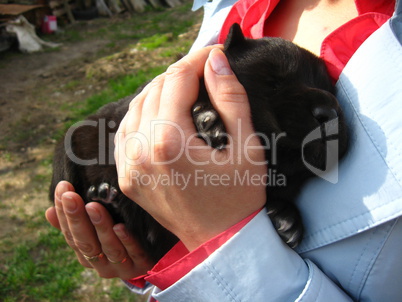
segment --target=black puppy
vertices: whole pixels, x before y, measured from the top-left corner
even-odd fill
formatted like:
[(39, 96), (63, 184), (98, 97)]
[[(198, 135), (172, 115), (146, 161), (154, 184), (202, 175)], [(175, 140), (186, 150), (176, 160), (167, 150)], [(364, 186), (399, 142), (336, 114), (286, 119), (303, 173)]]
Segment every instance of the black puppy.
[[(266, 38), (254, 40), (244, 38), (239, 26), (234, 24), (224, 45), (224, 51), (232, 69), (247, 92), (251, 108), (253, 124), (256, 132), (264, 134), (268, 139), (275, 138), (275, 149), (267, 147), (266, 156), (269, 169), (284, 178), (284, 183), (278, 184), (274, 183), (267, 186), (267, 206), (268, 213), (283, 240), (291, 247), (296, 247), (302, 237), (303, 228), (301, 218), (293, 202), (305, 180), (315, 174), (306, 167), (306, 162), (321, 170), (328, 170), (326, 159), (328, 155), (325, 131), (335, 127), (338, 141), (339, 151), (335, 156), (340, 158), (346, 152), (347, 144), (346, 128), (343, 116), (337, 101), (333, 94), (334, 89), (323, 62), (316, 56), (290, 42), (277, 38)], [(76, 128), (69, 130), (64, 139), (56, 146), (50, 195), (53, 201), (55, 187), (59, 181), (64, 180), (71, 182), (77, 192), (87, 202), (98, 201), (104, 204), (117, 222), (124, 222), (129, 232), (136, 237), (153, 260), (158, 261), (178, 240), (175, 236), (165, 229), (133, 201), (124, 196), (119, 189), (116, 169), (113, 157), (113, 136), (126, 112), (133, 95), (117, 102), (106, 105)], [(227, 140), (225, 128), (218, 114), (211, 105), (203, 82), (201, 79), (199, 96), (192, 110), (194, 122), (201, 138), (214, 148), (221, 149), (225, 147)], [(315, 129), (319, 129), (322, 138), (307, 143), (303, 140)], [(262, 145), (267, 144), (267, 139), (261, 139)]]

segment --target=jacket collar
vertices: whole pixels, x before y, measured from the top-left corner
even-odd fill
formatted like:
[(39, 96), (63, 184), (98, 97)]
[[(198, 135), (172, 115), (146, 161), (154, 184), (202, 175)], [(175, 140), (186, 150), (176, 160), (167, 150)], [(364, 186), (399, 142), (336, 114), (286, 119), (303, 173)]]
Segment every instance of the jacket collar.
[(402, 50), (400, 43), (392, 31), (388, 21), (364, 42), (345, 67), (337, 84), (337, 96), (344, 110), (347, 123), (350, 127), (350, 147), (348, 153), (339, 166), (338, 183), (334, 185), (317, 177), (306, 185), (297, 203), (305, 223), (305, 236), (298, 250), (300, 253), (312, 250), (354, 235), (396, 218), (402, 215), (402, 142), (402, 121), (400, 114), (402, 95), (402, 70), (401, 66)]
[[(326, 62), (327, 68), (332, 79), (336, 82), (342, 70), (350, 58), (357, 49), (364, 41), (368, 37), (391, 17), (396, 3), (388, 0), (370, 1), (355, 0), (356, 5), (359, 15), (358, 17), (348, 22), (333, 32), (323, 41), (321, 49), (321, 57)], [(222, 44), (225, 40), (232, 24), (236, 23), (240, 24), (244, 35), (250, 38), (260, 38), (264, 37), (265, 22), (280, 1), (278, 0), (240, 0), (234, 4), (227, 17), (222, 27), (218, 40)]]

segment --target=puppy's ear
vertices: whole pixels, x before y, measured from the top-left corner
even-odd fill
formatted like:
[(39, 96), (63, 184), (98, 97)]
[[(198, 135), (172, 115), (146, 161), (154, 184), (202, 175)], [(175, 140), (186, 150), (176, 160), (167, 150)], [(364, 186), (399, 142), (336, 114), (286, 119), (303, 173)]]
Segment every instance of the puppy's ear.
[(245, 42), (246, 39), (245, 38), (242, 32), (240, 25), (236, 23), (234, 23), (231, 27), (228, 35), (224, 44), (224, 49), (227, 50), (233, 47), (240, 45)]

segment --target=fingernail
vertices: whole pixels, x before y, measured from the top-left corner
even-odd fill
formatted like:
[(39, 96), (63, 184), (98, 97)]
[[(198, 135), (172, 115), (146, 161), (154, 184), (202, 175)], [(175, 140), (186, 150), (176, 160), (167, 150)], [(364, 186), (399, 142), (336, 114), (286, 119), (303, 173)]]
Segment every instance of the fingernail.
[(223, 52), (219, 49), (215, 48), (210, 52), (209, 57), (209, 61), (212, 69), (216, 74), (221, 75), (231, 75), (234, 73), (233, 72), (230, 67), (227, 59)]
[(101, 214), (95, 209), (87, 205), (86, 210), (90, 218), (93, 223), (99, 223), (101, 220)]
[(55, 200), (59, 200), (60, 201), (62, 197), (62, 194), (67, 191), (68, 191), (67, 186), (64, 182), (60, 182), (56, 187), (55, 194)]
[(77, 205), (75, 201), (72, 197), (67, 194), (63, 194), (61, 197), (62, 202), (63, 206), (63, 209), (67, 212), (71, 214), (75, 213), (75, 212), (77, 209)]
[(118, 224), (114, 226), (113, 229), (116, 235), (121, 239), (127, 239), (128, 237), (128, 233), (127, 233), (123, 224)]

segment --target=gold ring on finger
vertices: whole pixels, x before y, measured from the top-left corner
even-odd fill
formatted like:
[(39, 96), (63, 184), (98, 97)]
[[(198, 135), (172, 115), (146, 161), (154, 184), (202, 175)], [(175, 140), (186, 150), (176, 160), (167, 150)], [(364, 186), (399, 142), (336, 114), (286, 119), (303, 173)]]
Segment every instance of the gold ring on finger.
[(104, 257), (104, 253), (102, 252), (100, 252), (100, 253), (94, 256), (88, 256), (84, 254), (83, 255), (86, 260), (90, 262), (97, 262)]
[(120, 261), (116, 261), (112, 260), (111, 259), (107, 257), (108, 261), (113, 264), (122, 264), (126, 262), (127, 261), (127, 257), (126, 257)]

